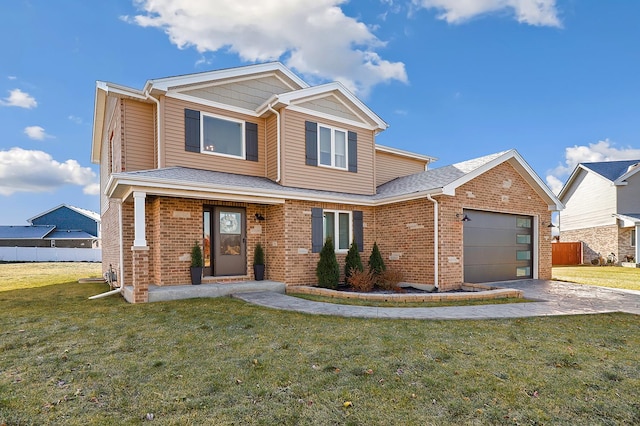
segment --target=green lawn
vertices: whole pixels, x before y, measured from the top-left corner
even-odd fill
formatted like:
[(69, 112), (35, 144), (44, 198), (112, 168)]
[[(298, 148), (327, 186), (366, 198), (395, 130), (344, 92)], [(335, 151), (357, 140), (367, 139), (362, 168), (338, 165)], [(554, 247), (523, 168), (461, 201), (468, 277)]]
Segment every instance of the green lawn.
[(640, 290), (640, 268), (630, 268), (606, 266), (564, 266), (562, 267), (554, 267), (552, 274), (554, 280), (566, 281), (583, 284), (625, 289)]
[[(640, 424), (640, 403), (636, 395), (640, 385), (640, 317), (622, 314), (484, 321), (432, 321), (349, 319), (270, 310), (230, 299), (200, 299), (130, 306), (118, 296), (89, 301), (87, 297), (109, 289), (103, 284), (78, 284), (72, 275), (63, 283), (7, 290), (11, 283), (0, 283), (0, 424), (51, 424), (82, 425), (141, 424), (151, 417), (156, 424), (354, 425), (565, 424)], [(0, 276), (6, 276), (5, 265), (0, 265)]]

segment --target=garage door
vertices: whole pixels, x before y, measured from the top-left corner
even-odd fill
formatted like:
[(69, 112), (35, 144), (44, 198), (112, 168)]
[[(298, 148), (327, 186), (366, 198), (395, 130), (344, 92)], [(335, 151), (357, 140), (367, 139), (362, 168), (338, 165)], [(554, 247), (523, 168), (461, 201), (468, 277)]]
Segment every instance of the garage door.
[(532, 217), (470, 210), (465, 210), (465, 213), (471, 220), (464, 222), (464, 282), (475, 283), (532, 278), (533, 262), (533, 248)]

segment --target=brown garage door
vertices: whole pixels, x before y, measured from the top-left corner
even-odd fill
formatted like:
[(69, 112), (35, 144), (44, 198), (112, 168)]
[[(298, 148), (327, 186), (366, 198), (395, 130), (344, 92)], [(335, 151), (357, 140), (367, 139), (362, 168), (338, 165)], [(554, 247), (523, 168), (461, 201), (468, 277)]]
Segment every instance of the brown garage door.
[(529, 216), (522, 216), (499, 213), (465, 210), (465, 214), (472, 220), (464, 222), (464, 281), (474, 283), (532, 278), (533, 264), (533, 219)]

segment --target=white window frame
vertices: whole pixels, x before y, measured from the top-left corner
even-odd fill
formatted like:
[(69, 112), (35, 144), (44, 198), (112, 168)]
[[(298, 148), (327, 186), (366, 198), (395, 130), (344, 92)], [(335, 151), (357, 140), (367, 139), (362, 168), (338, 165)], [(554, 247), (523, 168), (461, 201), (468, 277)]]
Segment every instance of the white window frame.
[[(337, 210), (323, 210), (323, 243), (325, 243), (327, 234), (326, 223), (326, 213), (334, 213), (334, 231), (332, 236), (334, 244), (334, 251), (337, 253), (347, 253), (353, 241), (353, 220), (351, 211)], [(348, 214), (348, 233), (349, 237), (348, 244), (347, 248), (341, 249), (338, 247), (339, 241), (339, 214)]]
[[(201, 111), (200, 128), (200, 142), (201, 140), (200, 152), (206, 154), (219, 156), (236, 159), (246, 159), (246, 150), (245, 121), (228, 117), (205, 112)], [(204, 127), (205, 129), (204, 118), (209, 117), (221, 120), (240, 124), (240, 138), (241, 154), (240, 156), (218, 152), (206, 150), (205, 147)]]
[[(349, 164), (349, 149), (348, 130), (318, 123), (317, 126), (317, 152), (318, 166), (337, 169), (342, 170), (348, 170)], [(321, 159), (321, 128), (325, 128), (330, 130), (331, 134), (331, 165), (322, 164)], [(344, 133), (345, 137), (345, 166), (343, 167), (336, 166), (336, 142), (335, 133), (340, 132)]]

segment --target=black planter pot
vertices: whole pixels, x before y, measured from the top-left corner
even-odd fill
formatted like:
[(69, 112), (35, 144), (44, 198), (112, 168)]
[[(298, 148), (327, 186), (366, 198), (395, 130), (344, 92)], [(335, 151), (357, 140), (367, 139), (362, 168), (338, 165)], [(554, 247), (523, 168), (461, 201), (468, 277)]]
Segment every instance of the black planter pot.
[(260, 281), (264, 280), (265, 265), (254, 265), (254, 276), (256, 281)]
[(203, 267), (191, 267), (190, 269), (191, 277), (191, 281), (192, 285), (200, 285), (202, 281), (202, 279)]

